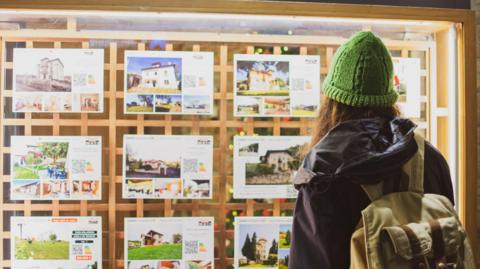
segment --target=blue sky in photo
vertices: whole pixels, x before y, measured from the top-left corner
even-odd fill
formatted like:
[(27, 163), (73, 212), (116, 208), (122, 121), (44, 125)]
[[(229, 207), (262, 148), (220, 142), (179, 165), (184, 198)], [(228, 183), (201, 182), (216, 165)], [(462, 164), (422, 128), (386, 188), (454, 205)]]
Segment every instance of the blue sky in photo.
[(165, 103), (168, 98), (170, 98), (170, 101), (171, 103), (180, 102), (182, 101), (182, 96), (180, 95), (156, 95), (156, 101), (162, 101), (162, 103)]
[(281, 79), (288, 82), (289, 76), (289, 62), (283, 61), (237, 61), (237, 65), (236, 80), (238, 81), (242, 81), (247, 79), (248, 71), (250, 69), (254, 69), (258, 71), (265, 71), (272, 70), (274, 77)]
[(285, 258), (285, 256), (289, 255), (290, 249), (286, 248), (288, 249), (279, 249), (278, 256), (279, 259), (281, 259)]
[(291, 231), (292, 229), (292, 225), (290, 224), (281, 224), (280, 227), (280, 232), (285, 232), (289, 230)]
[(278, 244), (279, 240), (279, 235), (278, 224), (240, 224), (239, 233), (239, 244), (238, 246), (240, 250), (242, 248), (246, 238), (246, 236), (248, 233), (251, 240), (255, 231), (258, 239), (263, 238), (267, 240), (267, 249), (271, 248), (271, 245), (274, 238)]
[(153, 63), (157, 63), (159, 62), (163, 65), (171, 64), (175, 64), (176, 68), (177, 77), (179, 80), (182, 66), (182, 58), (162, 57), (127, 57), (127, 74), (136, 74), (140, 75), (143, 68), (150, 67)]

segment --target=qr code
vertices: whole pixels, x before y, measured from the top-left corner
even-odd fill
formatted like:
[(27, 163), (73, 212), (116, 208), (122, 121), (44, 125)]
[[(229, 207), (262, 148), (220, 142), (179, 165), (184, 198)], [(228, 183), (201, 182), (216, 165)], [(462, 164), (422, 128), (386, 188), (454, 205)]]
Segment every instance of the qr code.
[(184, 82), (184, 87), (193, 88), (197, 86), (196, 83), (197, 77), (193, 75), (186, 75), (185, 74), (183, 84)]
[(185, 248), (184, 250), (186, 255), (198, 254), (198, 241), (185, 241), (184, 248)]
[(303, 91), (304, 89), (304, 79), (292, 79), (292, 91)]
[(197, 159), (184, 159), (183, 162), (183, 172), (186, 173), (197, 173), (198, 169), (198, 164)]
[(72, 255), (83, 255), (83, 246), (79, 244), (73, 244), (72, 247)]
[(86, 161), (84, 160), (72, 160), (72, 173), (75, 174), (81, 174), (85, 173), (86, 163)]

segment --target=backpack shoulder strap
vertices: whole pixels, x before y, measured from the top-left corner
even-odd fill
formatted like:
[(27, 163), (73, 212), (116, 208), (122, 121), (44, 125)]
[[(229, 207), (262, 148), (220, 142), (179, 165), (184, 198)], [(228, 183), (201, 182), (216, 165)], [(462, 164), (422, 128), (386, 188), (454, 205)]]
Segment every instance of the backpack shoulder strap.
[[(405, 174), (408, 184), (404, 189), (399, 191), (407, 191), (419, 193), (424, 193), (424, 166), (425, 144), (424, 138), (419, 134), (415, 133), (414, 137), (418, 147), (418, 149), (416, 153), (410, 160), (406, 162), (402, 168), (402, 170)], [(384, 190), (384, 182), (382, 181), (377, 184), (371, 185), (361, 185), (362, 189), (363, 189), (371, 201), (373, 201), (385, 195)]]

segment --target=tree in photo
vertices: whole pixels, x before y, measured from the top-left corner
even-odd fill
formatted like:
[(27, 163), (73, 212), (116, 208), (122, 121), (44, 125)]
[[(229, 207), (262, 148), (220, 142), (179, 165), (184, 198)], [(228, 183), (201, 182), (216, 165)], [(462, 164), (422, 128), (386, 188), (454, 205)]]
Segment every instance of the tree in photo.
[(42, 153), (47, 157), (51, 158), (54, 164), (56, 164), (58, 160), (62, 158), (66, 158), (68, 153), (68, 143), (60, 142), (62, 143), (42, 143), (39, 148)]
[(180, 234), (175, 234), (172, 236), (172, 240), (173, 244), (178, 244), (182, 243), (182, 235)]
[(249, 234), (247, 234), (245, 241), (241, 250), (242, 251), (242, 255), (246, 257), (249, 260), (253, 260), (252, 253), (252, 245)]

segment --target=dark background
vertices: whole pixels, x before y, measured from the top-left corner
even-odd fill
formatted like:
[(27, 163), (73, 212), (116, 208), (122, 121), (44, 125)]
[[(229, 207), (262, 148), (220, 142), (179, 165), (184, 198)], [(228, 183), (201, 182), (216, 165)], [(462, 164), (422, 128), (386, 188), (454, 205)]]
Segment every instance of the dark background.
[(357, 4), (387, 5), (396, 6), (403, 6), (426, 7), (447, 8), (466, 9), (470, 9), (470, 0), (308, 0), (276, 0), (278, 1), (301, 2), (313, 2), (334, 3)]

